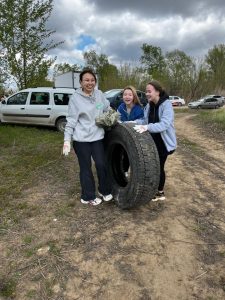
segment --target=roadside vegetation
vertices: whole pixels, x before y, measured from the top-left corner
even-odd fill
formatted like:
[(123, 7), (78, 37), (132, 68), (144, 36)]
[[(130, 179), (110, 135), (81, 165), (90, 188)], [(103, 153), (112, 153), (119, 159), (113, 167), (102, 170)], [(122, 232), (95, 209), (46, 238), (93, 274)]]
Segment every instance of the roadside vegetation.
[(198, 118), (202, 121), (208, 124), (209, 125), (213, 125), (219, 128), (220, 129), (225, 131), (225, 109), (220, 109), (218, 110), (214, 110), (200, 111)]
[(0, 205), (1, 209), (5, 206), (9, 205), (12, 198), (20, 196), (20, 193), (24, 188), (35, 184), (35, 179), (38, 173), (38, 171), (50, 164), (54, 165), (56, 162), (60, 161), (60, 152), (62, 141), (62, 134), (50, 129), (30, 127), (8, 125), (0, 126), (0, 139), (1, 143), (0, 148), (0, 164), (1, 174), (0, 197)]

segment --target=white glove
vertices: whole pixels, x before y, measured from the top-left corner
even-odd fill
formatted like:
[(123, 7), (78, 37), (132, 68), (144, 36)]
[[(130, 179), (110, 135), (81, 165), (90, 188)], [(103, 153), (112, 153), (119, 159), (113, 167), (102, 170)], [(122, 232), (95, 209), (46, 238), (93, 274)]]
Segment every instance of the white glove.
[(69, 153), (71, 149), (70, 141), (64, 141), (63, 150), (63, 155), (67, 156)]
[(148, 126), (146, 125), (136, 125), (133, 127), (136, 132), (141, 133), (142, 133), (148, 130)]

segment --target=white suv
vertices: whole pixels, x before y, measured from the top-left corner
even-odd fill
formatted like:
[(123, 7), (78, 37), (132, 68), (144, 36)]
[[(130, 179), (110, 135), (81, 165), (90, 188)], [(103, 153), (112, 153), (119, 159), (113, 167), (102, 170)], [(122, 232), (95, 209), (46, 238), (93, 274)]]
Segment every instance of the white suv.
[(55, 126), (58, 131), (64, 131), (65, 126), (66, 122), (66, 118), (68, 111), (68, 103), (71, 96), (75, 90), (68, 88), (58, 88), (40, 87), (38, 88), (31, 88), (22, 90), (16, 93), (4, 100), (0, 104), (0, 121), (3, 123), (12, 123), (29, 124), (51, 126)]
[(181, 106), (185, 105), (185, 101), (184, 99), (177, 96), (169, 96), (169, 100), (170, 100), (173, 106)]

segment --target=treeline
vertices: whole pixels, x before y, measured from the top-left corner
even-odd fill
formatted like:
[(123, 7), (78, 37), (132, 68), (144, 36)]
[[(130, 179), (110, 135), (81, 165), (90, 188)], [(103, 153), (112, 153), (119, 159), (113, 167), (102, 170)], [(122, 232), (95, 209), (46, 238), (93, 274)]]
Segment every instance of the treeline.
[[(98, 54), (93, 50), (84, 53), (85, 67), (90, 67), (98, 73), (99, 77), (99, 85), (102, 90), (108, 90), (114, 88), (122, 88), (130, 84), (134, 85), (137, 89), (145, 90), (146, 83), (152, 79), (161, 81), (170, 95), (178, 95), (183, 97), (187, 100), (198, 98), (207, 94), (211, 94), (216, 93), (225, 95), (225, 44), (216, 45), (208, 51), (204, 58), (199, 59), (189, 56), (184, 52), (179, 50), (174, 50), (169, 52), (163, 53), (161, 48), (153, 45), (143, 44), (141, 48), (142, 52), (139, 62), (131, 63), (125, 63), (118, 67), (110, 63), (108, 57), (104, 54)], [(78, 71), (82, 68), (77, 65), (64, 64), (55, 65), (54, 70), (54, 75), (73, 70)]]
[[(76, 64), (72, 65), (67, 63), (55, 64), (56, 57), (50, 59), (47, 55), (48, 51), (59, 46), (63, 41), (54, 41), (52, 38), (54, 31), (47, 28), (46, 25), (53, 8), (53, 0), (34, 1), (28, 0), (0, 0), (0, 95), (3, 91), (5, 82), (13, 79), (16, 83), (19, 89), (36, 86), (52, 86), (54, 78), (57, 74), (73, 70), (78, 72), (85, 67), (92, 67), (99, 76), (99, 86), (103, 91), (115, 88), (122, 88), (129, 84), (133, 85), (139, 89), (144, 90), (147, 82), (152, 79), (157, 79), (163, 83), (169, 94), (181, 96), (187, 100), (198, 98), (204, 95), (214, 93), (225, 95), (225, 44), (214, 45), (203, 58), (199, 59), (189, 56), (184, 51), (176, 50), (164, 53), (161, 48), (156, 46), (144, 43), (141, 47), (142, 54), (138, 62), (125, 63), (118, 66), (111, 64), (106, 54), (98, 54), (93, 50), (84, 53), (84, 66), (80, 66)], [(49, 70), (54, 69), (53, 80), (48, 79)]]

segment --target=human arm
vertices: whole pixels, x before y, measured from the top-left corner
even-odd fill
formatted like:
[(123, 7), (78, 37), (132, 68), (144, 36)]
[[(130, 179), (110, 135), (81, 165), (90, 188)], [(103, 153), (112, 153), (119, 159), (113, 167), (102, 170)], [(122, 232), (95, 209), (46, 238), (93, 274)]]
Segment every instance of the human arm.
[[(160, 121), (155, 123), (151, 123), (147, 124), (141, 120), (137, 120), (137, 124), (140, 124), (136, 126), (134, 128), (136, 131), (141, 133), (147, 131), (154, 133), (159, 133), (165, 131), (170, 127), (174, 120), (174, 113), (173, 108), (170, 102), (168, 101), (166, 101), (166, 102), (162, 104), (160, 116)], [(146, 120), (146, 114), (145, 116), (145, 122)]]
[(67, 156), (69, 153), (71, 149), (71, 141), (73, 134), (75, 128), (78, 120), (78, 110), (75, 99), (75, 95), (73, 95), (70, 100), (68, 107), (68, 111), (67, 122), (65, 127), (64, 136), (64, 143), (62, 153), (63, 151), (63, 155)]
[(171, 125), (174, 121), (174, 111), (171, 103), (169, 102), (171, 101), (165, 101), (162, 105), (161, 110), (162, 110), (160, 114), (160, 121), (155, 123), (149, 123), (147, 126), (147, 130), (150, 132), (155, 133), (159, 133), (167, 130)]

